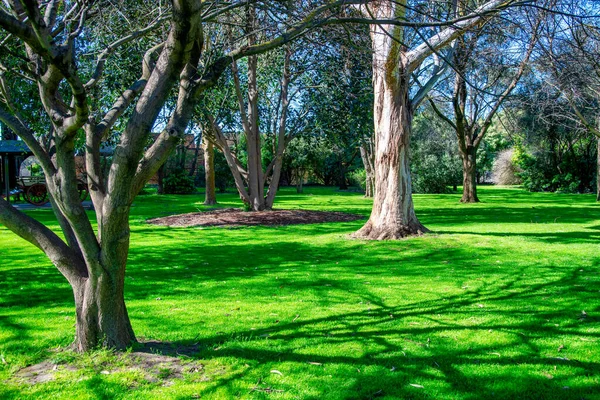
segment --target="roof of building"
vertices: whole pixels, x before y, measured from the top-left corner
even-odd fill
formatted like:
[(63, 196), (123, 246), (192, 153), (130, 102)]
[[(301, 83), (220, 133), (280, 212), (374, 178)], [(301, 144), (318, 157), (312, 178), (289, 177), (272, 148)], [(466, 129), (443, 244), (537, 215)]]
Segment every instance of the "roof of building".
[(11, 155), (30, 154), (32, 153), (25, 143), (23, 141), (13, 140), (0, 140), (0, 155)]

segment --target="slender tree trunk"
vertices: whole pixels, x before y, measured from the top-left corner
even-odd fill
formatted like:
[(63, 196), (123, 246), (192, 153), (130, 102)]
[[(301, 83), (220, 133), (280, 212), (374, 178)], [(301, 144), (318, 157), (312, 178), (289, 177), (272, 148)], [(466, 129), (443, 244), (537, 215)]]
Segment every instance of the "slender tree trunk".
[[(290, 62), (292, 54), (290, 49), (286, 47), (285, 54), (283, 72), (281, 83), (281, 112), (279, 119), (277, 133), (277, 145), (274, 149), (275, 160), (273, 162), (271, 181), (269, 185), (265, 202), (266, 209), (272, 209), (279, 186), (283, 161), (283, 157), (285, 150), (288, 141), (286, 137), (287, 119), (289, 104), (289, 98), (288, 91), (291, 78), (290, 67)], [(270, 172), (267, 170), (266, 175)]]
[(300, 175), (296, 184), (296, 190), (298, 194), (304, 193), (303, 192), (303, 177), (301, 176)]
[(214, 164), (214, 148), (213, 144), (209, 140), (203, 139), (203, 143), (202, 145), (204, 153), (205, 179), (205, 198), (204, 205), (213, 205), (217, 204), (216, 195), (215, 175)]
[(347, 171), (347, 167), (344, 162), (340, 162), (340, 171), (339, 190), (346, 190), (348, 189), (347, 178), (346, 179)]
[(158, 185), (157, 190), (157, 194), (161, 195), (164, 194), (164, 182), (163, 184), (166, 166), (164, 164), (158, 169), (157, 176), (157, 181)]
[(257, 57), (253, 56), (248, 58), (248, 118), (249, 128), (247, 134), (247, 160), (248, 182), (248, 190), (251, 201), (250, 207), (254, 211), (261, 211), (265, 209), (264, 181), (263, 176), (262, 156), (261, 147), (261, 140), (258, 123), (259, 118), (258, 113), (257, 63)]
[(474, 203), (479, 202), (477, 194), (477, 184), (476, 161), (476, 147), (469, 145), (467, 148), (466, 152), (461, 152), (461, 155), (463, 167), (463, 194), (460, 202), (465, 203)]
[(369, 198), (373, 197), (374, 193), (374, 173), (373, 158), (374, 154), (371, 141), (365, 140), (361, 142), (360, 148), (361, 158), (362, 159), (366, 177), (365, 182), (365, 197)]

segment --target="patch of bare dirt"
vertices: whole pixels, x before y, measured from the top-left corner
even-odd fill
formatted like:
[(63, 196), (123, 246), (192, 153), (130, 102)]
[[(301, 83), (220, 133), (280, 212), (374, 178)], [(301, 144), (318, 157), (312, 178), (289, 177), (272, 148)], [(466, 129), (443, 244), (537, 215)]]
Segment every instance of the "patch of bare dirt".
[(228, 227), (257, 226), (276, 226), (300, 224), (311, 224), (331, 222), (347, 222), (365, 219), (360, 215), (338, 212), (332, 212), (301, 210), (278, 210), (251, 212), (246, 212), (239, 209), (231, 208), (227, 209), (220, 209), (204, 212), (183, 214), (151, 219), (146, 221), (151, 224), (175, 227), (211, 226)]
[[(197, 346), (175, 346), (169, 343), (148, 341), (134, 352), (116, 353), (116, 357), (109, 363), (105, 362), (93, 366), (97, 373), (108, 375), (121, 372), (139, 372), (143, 376), (143, 380), (149, 383), (162, 382), (163, 386), (169, 386), (173, 384), (173, 380), (183, 378), (184, 374), (197, 374), (197, 379), (201, 381), (209, 379), (204, 375), (204, 366), (199, 362), (188, 359), (182, 359), (181, 356), (191, 356), (197, 354), (198, 350)], [(89, 364), (85, 366), (74, 364), (57, 364), (50, 361), (43, 362), (24, 368), (15, 373), (14, 378), (19, 381), (33, 385), (55, 380), (58, 372), (65, 371), (76, 371), (90, 368)]]

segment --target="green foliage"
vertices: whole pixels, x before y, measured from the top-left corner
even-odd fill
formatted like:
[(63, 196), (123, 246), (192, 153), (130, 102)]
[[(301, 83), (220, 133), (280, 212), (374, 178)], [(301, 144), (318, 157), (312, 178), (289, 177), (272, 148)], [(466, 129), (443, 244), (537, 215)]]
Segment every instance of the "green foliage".
[[(529, 152), (520, 142), (515, 148), (513, 159), (515, 163), (521, 170), (517, 174), (522, 180), (523, 185), (527, 190), (535, 192), (545, 191), (549, 191), (561, 193), (584, 193), (593, 191), (594, 177), (591, 175), (589, 170), (585, 173), (581, 173), (587, 166), (591, 164), (591, 160), (585, 160), (587, 158), (572, 152), (565, 157), (555, 166), (553, 154), (547, 154), (539, 151), (535, 153)], [(586, 179), (584, 182), (582, 178)]]
[(41, 167), (38, 163), (34, 163), (27, 166), (27, 168), (32, 176), (42, 176), (43, 174), (43, 172)]
[(163, 182), (165, 194), (189, 194), (193, 193), (197, 190), (194, 185), (194, 179), (184, 170), (179, 169), (171, 172), (165, 177)]
[(413, 189), (415, 193), (427, 193), (431, 194), (440, 193), (450, 193), (449, 185), (457, 182), (457, 168), (460, 168), (460, 164), (456, 164), (456, 160), (447, 155), (437, 156), (433, 154), (424, 154), (418, 161), (414, 163), (413, 170)]
[(455, 135), (445, 123), (434, 117), (433, 111), (426, 109), (415, 117), (413, 129), (413, 139), (411, 145), (411, 169), (413, 181), (413, 192), (418, 193), (448, 193), (450, 190), (449, 186), (457, 185), (462, 182), (462, 168), (458, 152), (458, 144)]
[[(124, 365), (118, 353), (99, 351), (80, 356), (66, 350), (73, 339), (75, 318), (72, 289), (40, 251), (0, 226), (0, 399), (48, 398), (109, 399), (257, 398), (262, 399), (347, 399), (351, 398), (428, 399), (593, 399), (597, 397), (600, 372), (599, 325), (600, 277), (597, 272), (598, 214), (594, 196), (536, 193), (483, 186), (479, 189), (486, 202), (465, 207), (457, 202), (461, 195), (415, 195), (416, 215), (436, 234), (399, 241), (366, 242), (346, 238), (365, 221), (276, 227), (204, 228), (169, 228), (145, 224), (147, 218), (204, 210), (203, 196), (138, 196), (131, 217), (132, 240), (126, 279), (126, 302), (138, 340), (165, 342), (166, 352), (182, 361), (202, 362), (200, 371), (184, 370), (182, 378), (148, 380), (141, 366)], [(300, 197), (293, 189), (282, 189), (276, 208), (353, 212), (368, 216), (372, 202), (361, 195), (308, 186)], [(18, 370), (45, 360), (59, 363), (56, 380), (31, 386), (15, 376)], [(29, 211), (51, 229), (60, 230), (51, 209)], [(240, 207), (238, 194), (225, 194), (218, 199), (223, 207)], [(71, 372), (63, 363), (79, 367)]]
[(225, 193), (227, 187), (232, 187), (235, 185), (233, 177), (224, 155), (219, 151), (215, 150), (214, 157), (215, 181), (215, 185), (220, 193)]
[(349, 180), (351, 185), (354, 186), (358, 187), (364, 191), (365, 189), (366, 191), (366, 179), (367, 177), (366, 172), (364, 168), (360, 168), (352, 172), (348, 175)]

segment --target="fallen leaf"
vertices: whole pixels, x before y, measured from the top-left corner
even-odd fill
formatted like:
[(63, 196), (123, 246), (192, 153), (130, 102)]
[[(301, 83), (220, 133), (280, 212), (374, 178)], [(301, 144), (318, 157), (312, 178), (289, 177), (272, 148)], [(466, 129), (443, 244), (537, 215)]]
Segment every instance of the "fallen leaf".
[(558, 352), (561, 352), (562, 349), (564, 349), (564, 345), (560, 345), (558, 348)]
[(424, 388), (424, 386), (418, 384), (414, 384), (412, 383), (409, 385), (417, 388)]
[(106, 370), (102, 370), (104, 371), (101, 371), (101, 374), (107, 375), (111, 373), (110, 372)]
[(270, 373), (275, 374), (282, 376), (284, 375), (278, 370), (271, 370)]
[(548, 379), (550, 380), (554, 378), (554, 376), (548, 373), (544, 373), (544, 376)]

